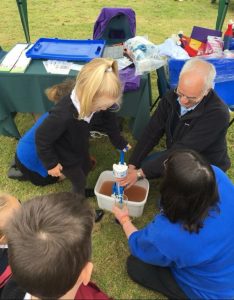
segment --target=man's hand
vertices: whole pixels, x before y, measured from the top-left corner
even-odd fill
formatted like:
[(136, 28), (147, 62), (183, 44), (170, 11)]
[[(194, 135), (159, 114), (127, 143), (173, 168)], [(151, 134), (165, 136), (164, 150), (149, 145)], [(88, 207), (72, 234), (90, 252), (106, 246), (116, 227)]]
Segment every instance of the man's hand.
[(133, 185), (137, 182), (137, 170), (135, 169), (128, 169), (128, 173), (126, 177), (120, 179), (116, 178), (116, 181), (121, 185), (119, 186), (124, 186), (125, 188), (126, 189), (127, 189)]
[(52, 176), (53, 177), (59, 177), (63, 174), (61, 172), (63, 168), (61, 164), (59, 162), (55, 167), (49, 170), (48, 169), (48, 174)]

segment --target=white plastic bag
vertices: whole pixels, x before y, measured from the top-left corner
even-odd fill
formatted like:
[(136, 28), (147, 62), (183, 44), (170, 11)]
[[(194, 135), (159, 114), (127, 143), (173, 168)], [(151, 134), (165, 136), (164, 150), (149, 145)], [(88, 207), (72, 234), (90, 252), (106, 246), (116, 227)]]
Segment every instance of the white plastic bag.
[(162, 56), (166, 56), (175, 59), (189, 59), (190, 57), (186, 51), (179, 45), (178, 45), (176, 40), (173, 38), (168, 38), (163, 43), (158, 46), (159, 50), (159, 54)]
[(124, 48), (126, 48), (128, 54), (132, 59), (135, 65), (136, 71), (135, 75), (141, 75), (148, 72), (155, 70), (161, 67), (166, 64), (166, 59), (162, 56), (159, 53), (159, 51), (158, 46), (155, 45), (149, 41), (144, 37), (140, 36), (135, 37), (128, 40), (124, 43)]

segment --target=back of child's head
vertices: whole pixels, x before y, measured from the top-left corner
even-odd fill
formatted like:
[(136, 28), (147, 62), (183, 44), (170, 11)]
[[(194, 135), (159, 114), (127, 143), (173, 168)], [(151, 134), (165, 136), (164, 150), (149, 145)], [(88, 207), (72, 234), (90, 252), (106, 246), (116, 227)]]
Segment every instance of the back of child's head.
[(70, 94), (73, 89), (75, 85), (75, 79), (68, 79), (58, 84), (54, 85), (51, 87), (46, 89), (45, 91), (47, 98), (51, 101), (55, 103), (59, 102), (62, 98)]
[(40, 298), (59, 298), (67, 293), (75, 284), (82, 270), (91, 258), (91, 235), (93, 224), (93, 211), (81, 195), (66, 192), (36, 197), (24, 203), (21, 208), (16, 214), (9, 224), (6, 231), (8, 242), (9, 263), (17, 283), (28, 292), (33, 295)]
[(108, 99), (113, 99), (114, 103), (119, 104), (121, 99), (122, 94), (122, 90), (121, 83), (119, 79), (117, 62), (111, 59), (101, 58), (96, 58), (91, 61), (85, 65), (80, 72), (77, 77), (75, 89), (76, 94), (80, 102), (80, 111), (79, 118), (82, 118), (86, 116), (89, 116), (92, 110), (92, 107), (97, 99), (104, 97)]
[(20, 206), (19, 202), (14, 196), (4, 193), (0, 193), (0, 244), (6, 243), (6, 241), (4, 235), (4, 229), (7, 223), (14, 214), (15, 210)]

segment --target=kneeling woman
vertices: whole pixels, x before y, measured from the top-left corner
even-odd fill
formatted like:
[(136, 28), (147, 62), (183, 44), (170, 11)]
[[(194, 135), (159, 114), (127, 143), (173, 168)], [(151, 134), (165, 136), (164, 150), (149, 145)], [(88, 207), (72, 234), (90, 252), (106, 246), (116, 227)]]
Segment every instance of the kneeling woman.
[(56, 182), (64, 175), (71, 181), (73, 188), (73, 192), (89, 195), (85, 194), (86, 177), (91, 168), (91, 162), (89, 154), (89, 129), (91, 120), (97, 117), (103, 119), (103, 128), (109, 136), (112, 143), (115, 147), (122, 150), (127, 146), (127, 141), (121, 136), (117, 122), (116, 115), (112, 110), (113, 107), (118, 107), (121, 99), (121, 84), (118, 75), (117, 63), (112, 60), (102, 58), (95, 59), (85, 65), (78, 75), (75, 86), (71, 93), (58, 102), (49, 113), (43, 115), (25, 136), (20, 141), (17, 147), (16, 156), (16, 165), (23, 174), (26, 179), (37, 185), (46, 185)]
[(114, 214), (121, 224), (128, 238), (128, 242), (131, 254), (127, 261), (127, 269), (130, 276), (133, 280), (146, 287), (159, 292), (169, 298), (178, 299), (188, 298), (193, 299), (233, 299), (234, 291), (234, 186), (225, 173), (215, 166), (210, 166), (203, 158), (193, 151), (177, 150), (171, 154), (165, 162), (165, 171), (160, 188), (161, 196), (161, 212), (144, 228), (139, 230), (131, 223), (127, 209), (121, 211), (118, 207), (114, 207)]

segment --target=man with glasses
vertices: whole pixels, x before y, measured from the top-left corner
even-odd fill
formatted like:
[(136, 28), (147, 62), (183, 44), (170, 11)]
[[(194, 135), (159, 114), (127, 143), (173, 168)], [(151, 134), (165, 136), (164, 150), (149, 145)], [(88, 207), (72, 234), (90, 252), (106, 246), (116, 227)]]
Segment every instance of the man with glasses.
[[(217, 95), (213, 89), (216, 71), (213, 65), (202, 59), (194, 58), (187, 61), (181, 71), (177, 88), (168, 92), (159, 103), (156, 109), (135, 148), (129, 162), (129, 169), (128, 176), (121, 180), (119, 184), (130, 186), (143, 177), (154, 178), (161, 176), (163, 169), (163, 161), (165, 161), (172, 150), (181, 148), (185, 148), (195, 150), (201, 154), (209, 163), (217, 166), (225, 172), (230, 166), (230, 160), (227, 153), (226, 134), (229, 122), (229, 113), (228, 108), (224, 103)], [(166, 140), (166, 151), (159, 151), (147, 156), (159, 142), (164, 135)]]

